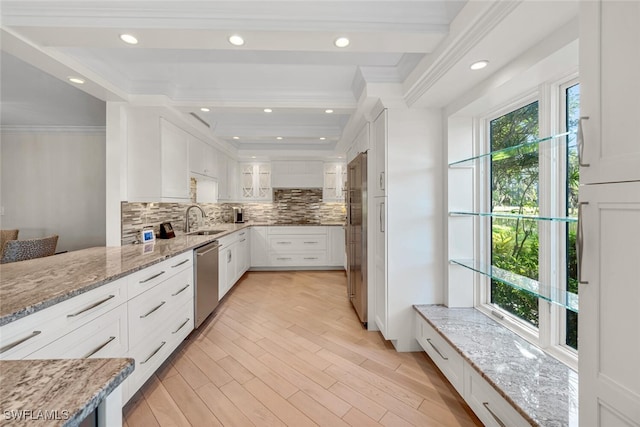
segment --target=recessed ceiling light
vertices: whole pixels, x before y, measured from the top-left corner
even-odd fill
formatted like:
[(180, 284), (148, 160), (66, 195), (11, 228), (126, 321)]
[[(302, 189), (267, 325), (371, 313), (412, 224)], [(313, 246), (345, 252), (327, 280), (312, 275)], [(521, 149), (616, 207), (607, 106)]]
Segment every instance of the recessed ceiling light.
[(318, 139), (322, 140), (326, 140), (326, 138), (325, 137), (321, 137)]
[(282, 140), (284, 138), (280, 136), (279, 136), (275, 138), (278, 140)]
[(206, 107), (202, 107), (201, 109), (200, 107), (200, 111), (205, 112), (209, 112), (210, 110), (210, 109)]
[(68, 80), (73, 83), (80, 84), (84, 84), (85, 82), (85, 80), (81, 78), (71, 76), (73, 77), (68, 77)]
[(325, 113), (330, 114), (334, 112), (335, 111), (331, 109), (327, 109), (326, 108)]
[(235, 140), (241, 139), (237, 136), (233, 136), (232, 138)]
[(120, 37), (120, 39), (124, 42), (128, 44), (134, 45), (138, 43), (138, 41), (136, 37), (132, 35), (128, 34), (121, 34)]
[(265, 108), (263, 111), (266, 113), (271, 113), (273, 110), (269, 108)]
[(481, 61), (474, 62), (474, 63), (470, 65), (470, 69), (473, 70), (479, 70), (485, 68), (489, 63), (489, 61), (487, 60), (479, 60)]
[(350, 43), (349, 39), (345, 37), (338, 37), (334, 42), (335, 46), (341, 48), (347, 47)]
[(251, 156), (252, 159), (255, 159), (257, 157), (255, 156)]
[(240, 36), (236, 34), (231, 36), (230, 36), (228, 40), (231, 44), (237, 46), (241, 46), (245, 44), (244, 39)]
[(341, 156), (336, 157), (339, 159), (340, 159), (344, 158)]

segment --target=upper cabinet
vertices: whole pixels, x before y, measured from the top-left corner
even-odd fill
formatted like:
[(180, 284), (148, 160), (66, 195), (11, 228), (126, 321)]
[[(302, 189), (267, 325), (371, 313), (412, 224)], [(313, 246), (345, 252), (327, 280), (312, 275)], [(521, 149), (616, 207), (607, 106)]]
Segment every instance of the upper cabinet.
[(376, 118), (372, 125), (372, 134), (373, 156), (374, 182), (371, 190), (374, 197), (386, 195), (386, 170), (387, 148), (387, 111), (385, 108)]
[(324, 163), (324, 174), (323, 197), (323, 202), (345, 202), (345, 196), (344, 191), (346, 190), (347, 168), (345, 162)]
[(640, 114), (640, 81), (637, 77), (637, 71), (640, 66), (640, 50), (637, 45), (640, 38), (640, 2), (582, 1), (580, 12), (580, 63), (582, 132), (578, 139), (581, 162), (580, 179), (582, 184), (633, 181), (640, 180), (640, 129), (636, 122)]
[(272, 188), (323, 188), (323, 161), (274, 161), (271, 163), (272, 169)]
[(217, 179), (218, 175), (218, 170), (217, 157), (214, 148), (205, 142), (194, 136), (189, 135), (189, 164), (191, 173)]
[(240, 175), (240, 196), (241, 200), (272, 200), (271, 175), (271, 167), (269, 163), (239, 163)]
[(218, 154), (218, 201), (233, 201), (238, 199), (237, 193), (238, 181), (238, 162), (224, 153), (220, 152)]
[(128, 110), (127, 131), (127, 200), (141, 202), (181, 202), (189, 199), (189, 134), (161, 116), (157, 110), (145, 108), (132, 108)]

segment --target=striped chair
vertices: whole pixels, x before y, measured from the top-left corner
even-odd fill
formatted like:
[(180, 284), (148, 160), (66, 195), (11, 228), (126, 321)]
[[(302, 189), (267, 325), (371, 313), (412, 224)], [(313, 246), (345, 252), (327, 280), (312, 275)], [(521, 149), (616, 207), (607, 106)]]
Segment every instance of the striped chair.
[(4, 253), (4, 246), (7, 241), (12, 240), (17, 240), (19, 231), (20, 230), (14, 229), (10, 230), (0, 230), (0, 259), (2, 256), (3, 251)]
[(26, 260), (54, 255), (59, 235), (54, 235), (48, 237), (24, 240), (10, 240), (5, 243), (4, 250), (0, 259), (0, 264)]

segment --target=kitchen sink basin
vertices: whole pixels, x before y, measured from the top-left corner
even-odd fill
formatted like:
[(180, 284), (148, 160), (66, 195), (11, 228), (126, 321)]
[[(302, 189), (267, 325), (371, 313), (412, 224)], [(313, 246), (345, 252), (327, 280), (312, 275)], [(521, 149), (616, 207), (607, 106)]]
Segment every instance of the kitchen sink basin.
[(218, 230), (215, 229), (211, 230), (200, 230), (188, 233), (190, 235), (213, 235), (225, 232), (227, 230)]

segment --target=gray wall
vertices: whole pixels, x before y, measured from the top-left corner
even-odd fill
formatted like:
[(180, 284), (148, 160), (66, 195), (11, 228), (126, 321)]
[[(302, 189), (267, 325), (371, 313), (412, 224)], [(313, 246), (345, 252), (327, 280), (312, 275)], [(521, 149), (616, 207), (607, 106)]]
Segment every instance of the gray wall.
[(22, 130), (18, 132), (2, 132), (0, 143), (1, 168), (0, 177), (0, 227), (4, 229), (20, 228), (19, 238), (23, 239), (58, 234), (59, 238), (57, 251), (74, 250), (105, 244), (105, 132), (32, 131)]

